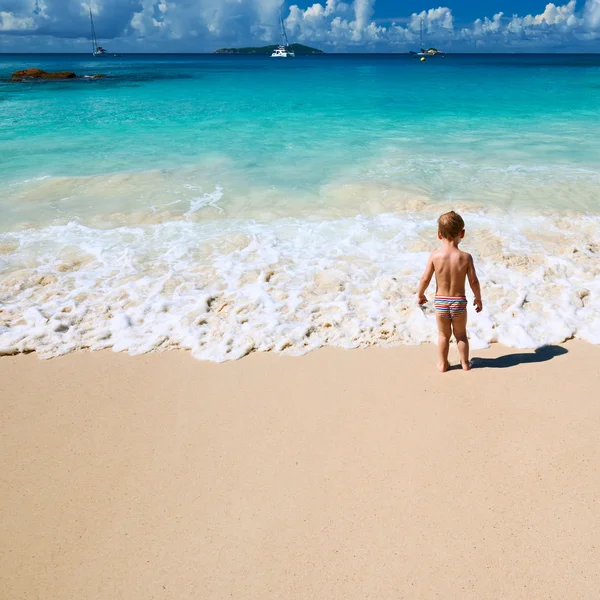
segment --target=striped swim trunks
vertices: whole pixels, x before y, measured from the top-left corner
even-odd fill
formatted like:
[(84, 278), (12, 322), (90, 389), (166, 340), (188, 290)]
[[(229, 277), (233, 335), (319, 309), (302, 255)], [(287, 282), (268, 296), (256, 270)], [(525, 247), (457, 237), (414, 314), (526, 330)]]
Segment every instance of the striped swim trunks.
[(443, 318), (455, 318), (465, 313), (467, 308), (467, 301), (466, 297), (450, 297), (436, 296), (434, 302), (434, 306), (437, 313)]

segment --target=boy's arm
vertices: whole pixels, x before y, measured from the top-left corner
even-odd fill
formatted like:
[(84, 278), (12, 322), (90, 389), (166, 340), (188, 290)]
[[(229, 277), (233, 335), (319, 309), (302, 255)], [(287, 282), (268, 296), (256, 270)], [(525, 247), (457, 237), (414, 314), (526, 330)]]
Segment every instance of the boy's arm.
[(479, 280), (477, 276), (475, 268), (473, 259), (471, 255), (469, 255), (467, 274), (468, 278), (469, 284), (475, 296), (474, 301), (474, 305), (476, 308), (476, 312), (481, 312), (483, 306), (481, 296), (481, 292)]
[(425, 295), (425, 292), (431, 281), (432, 277), (434, 273), (433, 254), (431, 254), (424, 272), (420, 280), (417, 292), (418, 300), (418, 304), (422, 305), (428, 302), (428, 301)]

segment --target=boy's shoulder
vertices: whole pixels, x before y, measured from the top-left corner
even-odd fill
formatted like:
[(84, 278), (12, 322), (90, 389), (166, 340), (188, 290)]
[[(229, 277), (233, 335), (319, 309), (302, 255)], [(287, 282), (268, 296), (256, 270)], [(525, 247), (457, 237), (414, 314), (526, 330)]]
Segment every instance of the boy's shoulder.
[(463, 251), (459, 249), (459, 258), (458, 262), (461, 266), (461, 268), (464, 267), (468, 268), (468, 267), (473, 261), (471, 254), (467, 252)]
[(459, 265), (465, 265), (473, 261), (471, 254), (456, 248), (449, 252), (443, 249), (438, 249), (433, 251), (430, 256), (430, 260), (433, 264), (435, 269), (436, 263), (441, 264), (449, 261), (453, 262), (457, 260)]
[(458, 253), (461, 258), (472, 259), (471, 254), (460, 249), (456, 248), (449, 252), (441, 248), (435, 250), (431, 252), (430, 257), (432, 259), (440, 258), (442, 257), (446, 257), (450, 255)]
[(443, 252), (439, 249), (435, 249), (437, 250), (432, 251), (430, 255), (429, 260), (434, 263), (435, 263), (436, 259), (438, 259), (443, 256)]

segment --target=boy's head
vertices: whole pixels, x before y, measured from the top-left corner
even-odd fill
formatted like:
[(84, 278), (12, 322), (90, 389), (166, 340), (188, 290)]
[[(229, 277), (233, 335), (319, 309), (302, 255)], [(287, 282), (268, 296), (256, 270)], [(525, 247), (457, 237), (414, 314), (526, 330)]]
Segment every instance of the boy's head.
[(440, 239), (454, 240), (454, 239), (464, 237), (464, 231), (465, 225), (461, 216), (454, 211), (450, 211), (441, 215), (438, 220), (438, 234)]

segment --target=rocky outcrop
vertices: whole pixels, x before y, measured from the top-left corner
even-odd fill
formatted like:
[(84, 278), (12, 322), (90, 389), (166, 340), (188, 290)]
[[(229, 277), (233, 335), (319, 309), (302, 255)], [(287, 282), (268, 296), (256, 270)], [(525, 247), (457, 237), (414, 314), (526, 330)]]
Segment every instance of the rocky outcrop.
[(40, 69), (31, 68), (28, 69), (17, 71), (12, 74), (10, 78), (11, 81), (21, 81), (24, 79), (46, 79), (57, 80), (72, 79), (77, 77), (75, 73), (71, 72), (56, 72), (54, 73), (46, 72)]

